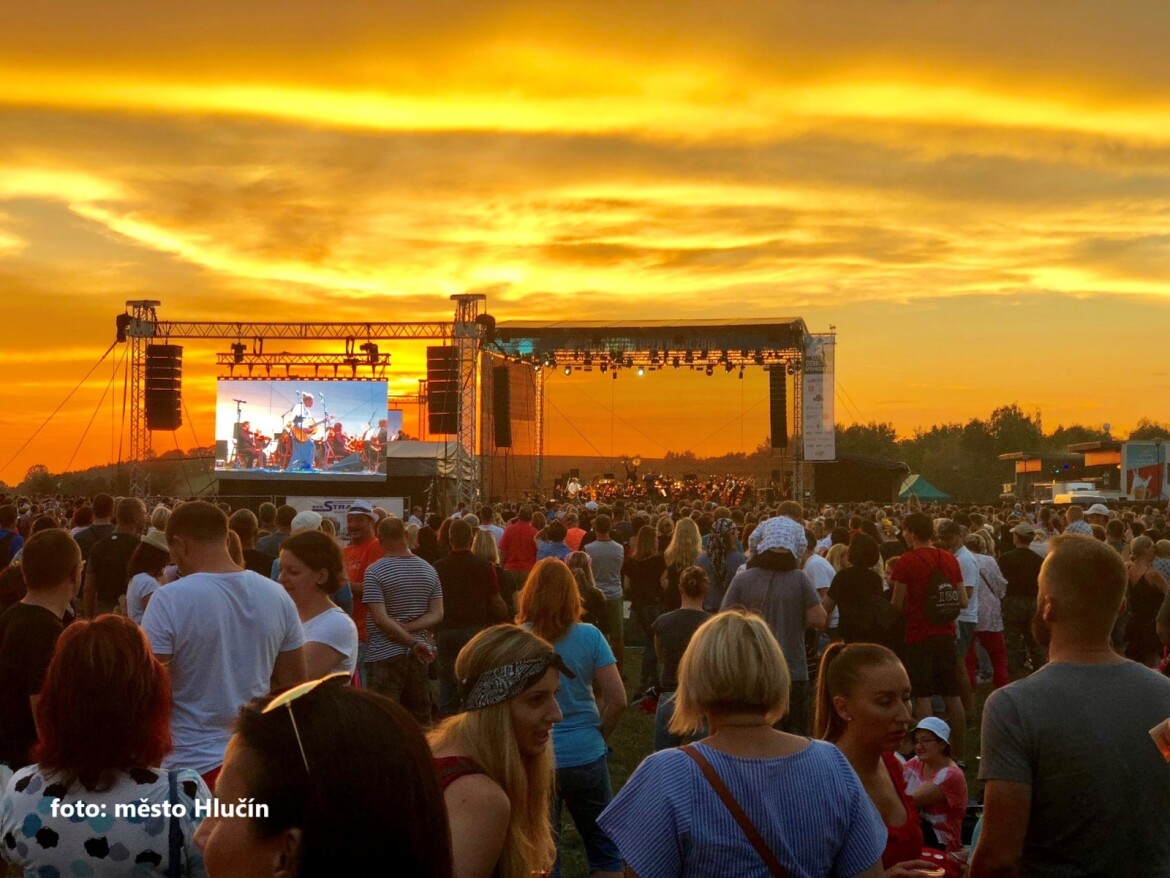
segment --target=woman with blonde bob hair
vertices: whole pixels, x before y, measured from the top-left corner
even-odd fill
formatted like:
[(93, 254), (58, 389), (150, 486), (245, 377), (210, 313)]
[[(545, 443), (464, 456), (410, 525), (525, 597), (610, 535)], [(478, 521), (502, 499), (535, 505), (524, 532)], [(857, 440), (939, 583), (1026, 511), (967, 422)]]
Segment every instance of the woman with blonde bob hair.
[(597, 825), (596, 818), (613, 797), (607, 759), (607, 742), (626, 706), (626, 692), (610, 644), (595, 626), (581, 622), (582, 604), (576, 580), (566, 563), (549, 557), (538, 562), (530, 572), (518, 601), (518, 623), (551, 644), (573, 676), (562, 673), (557, 700), (564, 719), (553, 727), (552, 737), (556, 764), (556, 790), (552, 811), (553, 832), (559, 830), (562, 805), (567, 804), (585, 846), (590, 874), (596, 878), (620, 878), (623, 866), (619, 850)]
[(757, 615), (732, 609), (715, 616), (696, 630), (682, 659), (671, 731), (682, 735), (695, 732), (706, 722), (709, 736), (687, 747), (666, 749), (646, 757), (598, 821), (617, 844), (629, 869), (642, 878), (690, 875), (775, 874), (879, 877), (886, 830), (853, 769), (835, 746), (782, 732), (772, 727), (787, 711), (790, 676), (782, 651), (766, 622)]
[(556, 851), (548, 816), (553, 786), (553, 755), (549, 746), (551, 728), (563, 718), (556, 699), (563, 663), (548, 642), (515, 625), (497, 625), (478, 633), (460, 652), (454, 666), (465, 712), (450, 717), (429, 735), (439, 782), (444, 792), (451, 828), (455, 876), (494, 876), (524, 878), (552, 867)]

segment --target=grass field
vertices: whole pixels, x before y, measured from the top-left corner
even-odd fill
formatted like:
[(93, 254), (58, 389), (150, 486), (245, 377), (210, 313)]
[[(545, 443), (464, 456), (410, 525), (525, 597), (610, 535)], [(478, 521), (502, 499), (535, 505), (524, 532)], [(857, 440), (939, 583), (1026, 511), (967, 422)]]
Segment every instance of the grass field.
[[(637, 766), (652, 750), (654, 717), (640, 712), (636, 707), (629, 707), (610, 741), (613, 752), (609, 763), (614, 793), (618, 791)], [(588, 874), (583, 845), (571, 819), (566, 812), (563, 817), (561, 830), (562, 868), (563, 878), (585, 878)], [(983, 684), (975, 695), (975, 718), (968, 718), (968, 747), (967, 776), (970, 798), (977, 798), (978, 755), (980, 742), (979, 725), (983, 702), (991, 690), (990, 684)], [(641, 648), (627, 646), (624, 661), (624, 676), (628, 691), (639, 678), (642, 656)]]

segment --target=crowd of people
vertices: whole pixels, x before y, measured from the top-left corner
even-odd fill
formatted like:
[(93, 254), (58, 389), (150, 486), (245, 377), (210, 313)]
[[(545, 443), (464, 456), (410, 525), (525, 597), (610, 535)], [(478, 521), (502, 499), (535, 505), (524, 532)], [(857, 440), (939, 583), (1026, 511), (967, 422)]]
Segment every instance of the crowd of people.
[[(862, 505), (805, 510), (800, 503), (719, 505), (706, 500), (486, 504), (445, 517), (415, 508), (402, 519), (357, 498), (341, 522), (273, 503), (235, 510), (219, 502), (97, 497), (0, 499), (0, 860), (26, 875), (326, 875), (392, 868), (404, 875), (560, 875), (563, 810), (578, 830), (590, 875), (958, 876), (1170, 874), (1170, 731), (1170, 538), (1163, 509)], [(610, 768), (614, 735), (633, 705), (655, 716), (641, 763), (616, 794)]]
[(695, 474), (687, 474), (680, 477), (654, 473), (637, 476), (636, 471), (628, 468), (625, 480), (602, 475), (584, 484), (575, 476), (558, 482), (552, 494), (555, 499), (572, 503), (656, 502), (677, 503), (699, 501), (731, 506), (754, 503), (757, 491), (755, 478), (731, 474), (701, 477)]

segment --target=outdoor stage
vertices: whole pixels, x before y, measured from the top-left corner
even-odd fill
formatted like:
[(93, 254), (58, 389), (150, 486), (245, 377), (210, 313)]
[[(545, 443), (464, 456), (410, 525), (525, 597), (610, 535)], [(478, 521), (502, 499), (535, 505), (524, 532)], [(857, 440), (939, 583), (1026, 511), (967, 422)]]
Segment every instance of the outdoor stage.
[[(215, 476), (241, 493), (275, 495), (312, 491), (362, 494), (371, 490), (411, 496), (413, 504), (448, 512), (455, 504), (550, 493), (553, 479), (545, 475), (545, 377), (553, 371), (643, 374), (668, 368), (705, 376), (756, 369), (769, 373), (770, 447), (778, 454), (771, 481), (805, 501), (813, 497), (811, 462), (835, 459), (833, 407), (836, 333), (812, 333), (799, 317), (757, 320), (501, 322), (487, 312), (484, 294), (456, 294), (453, 321), (405, 323), (302, 323), (184, 322), (159, 320), (157, 300), (132, 300), (116, 319), (117, 341), (131, 344), (127, 375), (133, 495), (149, 494), (149, 474), (140, 462), (150, 457), (152, 431), (173, 432), (182, 424), (180, 339), (221, 339), (230, 350), (215, 354), (221, 382), (233, 384), (217, 409)], [(418, 397), (394, 397), (416, 403), (430, 427), (421, 434), (445, 437), (441, 443), (413, 443), (441, 447), (442, 454), (387, 446), (387, 473), (329, 470), (320, 472), (231, 469), (225, 463), (238, 452), (236, 440), (250, 430), (271, 438), (286, 430), (342, 429), (361, 438), (394, 412), (387, 409), (388, 342), (439, 342), (427, 349), (427, 378), (418, 382)], [(344, 351), (296, 350), (265, 351), (266, 339), (307, 347), (313, 341), (344, 342)]]

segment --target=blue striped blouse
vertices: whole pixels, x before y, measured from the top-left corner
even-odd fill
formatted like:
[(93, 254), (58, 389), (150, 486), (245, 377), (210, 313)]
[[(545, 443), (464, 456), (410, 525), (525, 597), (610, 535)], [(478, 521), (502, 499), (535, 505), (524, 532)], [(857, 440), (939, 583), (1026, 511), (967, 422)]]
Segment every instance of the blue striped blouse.
[[(851, 766), (835, 745), (813, 740), (807, 748), (788, 757), (752, 759), (731, 756), (700, 744), (700, 748), (792, 878), (846, 878), (862, 873), (881, 859), (888, 832)], [(642, 878), (733, 875), (737, 878), (769, 878), (769, 870), (694, 762), (678, 749), (669, 749), (647, 756), (598, 820), (600, 826), (618, 846), (626, 863)]]

